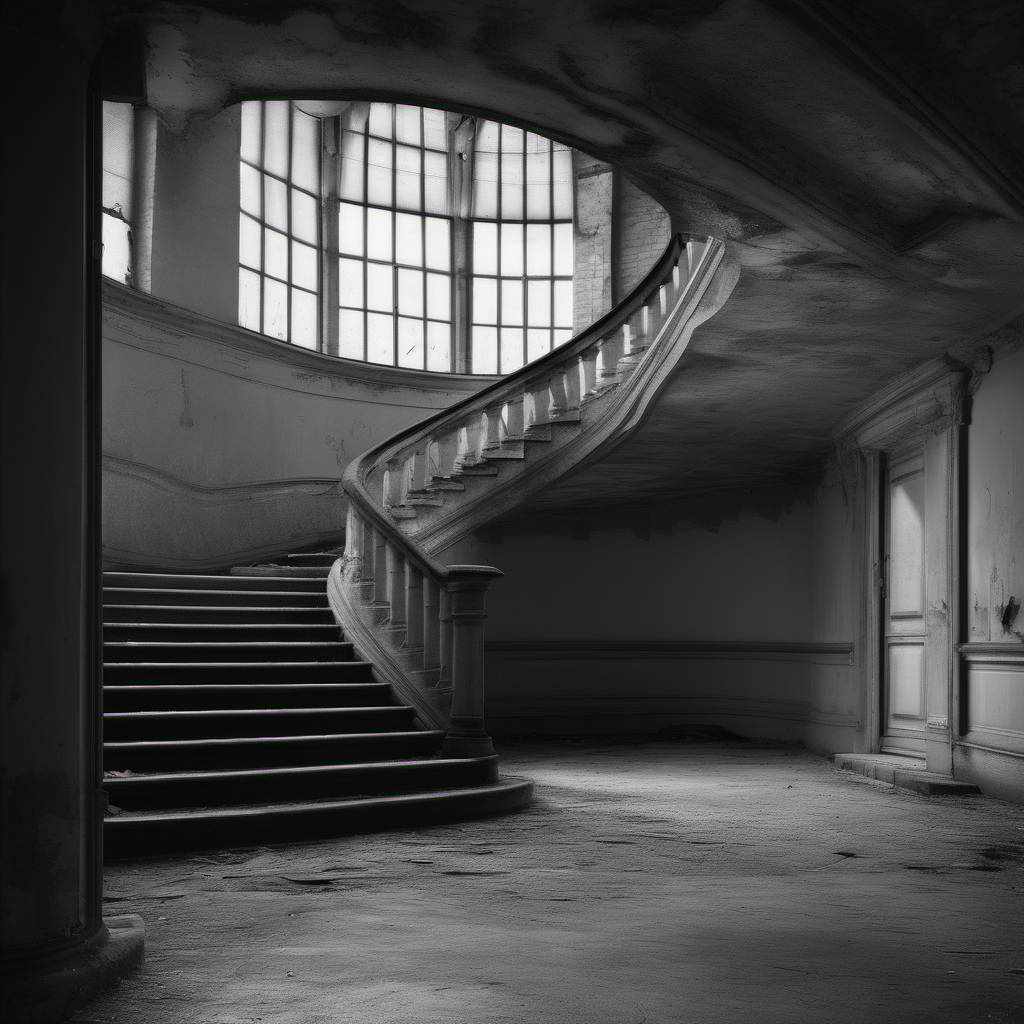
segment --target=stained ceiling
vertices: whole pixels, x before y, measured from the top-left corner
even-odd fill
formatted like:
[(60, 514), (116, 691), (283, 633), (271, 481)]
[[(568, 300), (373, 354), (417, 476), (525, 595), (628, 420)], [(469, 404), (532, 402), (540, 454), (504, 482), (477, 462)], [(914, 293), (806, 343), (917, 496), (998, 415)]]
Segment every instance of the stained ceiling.
[(837, 422), (895, 375), (948, 351), (967, 361), (984, 356), (985, 345), (1021, 332), (1012, 322), (1024, 312), (1024, 5), (993, 0), (862, 0), (856, 4), (750, 0), (320, 0), (306, 3), (214, 1), (188, 4), (118, 0), (109, 7), (115, 21), (142, 23), (148, 39), (148, 100), (175, 131), (243, 98), (273, 95), (402, 99), (485, 114), (531, 127), (617, 165), (670, 211), (675, 229), (724, 238), (742, 272), (727, 306), (697, 331), (676, 373), (640, 431), (602, 462), (568, 478), (516, 513), (524, 520), (676, 507), (713, 492), (738, 494), (813, 480), (821, 474)]

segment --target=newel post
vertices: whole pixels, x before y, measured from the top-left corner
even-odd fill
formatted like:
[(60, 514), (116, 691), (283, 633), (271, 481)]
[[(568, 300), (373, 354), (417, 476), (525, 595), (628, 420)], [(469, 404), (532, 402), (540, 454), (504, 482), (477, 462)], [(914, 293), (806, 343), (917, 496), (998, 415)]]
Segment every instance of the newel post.
[(484, 728), (484, 644), (485, 596), (491, 581), (504, 575), (501, 571), (491, 567), (458, 565), (448, 567), (447, 591), (450, 596), (452, 632), (452, 689), (451, 726), (442, 748), (442, 755), (452, 757), (475, 757), (493, 755), (494, 747)]

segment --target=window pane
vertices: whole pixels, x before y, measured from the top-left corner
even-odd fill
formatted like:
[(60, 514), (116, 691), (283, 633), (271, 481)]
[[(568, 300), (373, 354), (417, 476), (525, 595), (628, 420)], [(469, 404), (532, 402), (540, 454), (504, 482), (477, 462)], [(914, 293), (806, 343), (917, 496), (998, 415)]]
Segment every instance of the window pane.
[(367, 277), (367, 309), (390, 313), (394, 307), (393, 282), (393, 270), (391, 266), (370, 263), (366, 265)]
[(396, 187), (395, 206), (400, 209), (417, 210), (421, 209), (420, 186), (420, 175), (409, 171), (399, 170), (396, 174)]
[(317, 298), (314, 294), (298, 289), (293, 288), (291, 293), (292, 309), (292, 326), (290, 339), (292, 343), (313, 350), (317, 350)]
[(131, 181), (133, 160), (134, 110), (131, 104), (118, 102), (104, 101), (102, 110), (103, 150), (103, 168), (125, 181)]
[(428, 108), (423, 108), (424, 145), (431, 149), (447, 151), (448, 147), (447, 134), (447, 117), (446, 112)]
[(501, 323), (506, 324), (523, 324), (523, 281), (516, 279), (512, 280), (502, 279), (501, 284)]
[(451, 331), (449, 325), (429, 322), (426, 324), (427, 338), (426, 369), (437, 372), (448, 372), (451, 368)]
[(392, 220), (393, 214), (389, 211), (370, 208), (367, 212), (367, 255), (373, 259), (390, 261), (392, 257)]
[(394, 365), (394, 354), (393, 317), (389, 315), (383, 315), (370, 312), (367, 316), (367, 359), (372, 362)]
[(572, 281), (555, 281), (554, 286), (554, 326), (570, 329), (573, 322), (573, 308)]
[(475, 222), (473, 226), (473, 272), (477, 274), (497, 274), (497, 224), (485, 222)]
[(123, 283), (130, 283), (130, 263), (129, 226), (125, 221), (104, 213), (102, 219), (102, 274)]
[(364, 254), (363, 224), (364, 208), (343, 202), (339, 204), (339, 250), (344, 253), (360, 256)]
[(261, 228), (257, 222), (244, 214), (240, 215), (239, 262), (244, 265), (259, 270), (262, 264)]
[(339, 194), (341, 198), (357, 202), (364, 202), (364, 167), (365, 135), (345, 129), (342, 135), (342, 158), (340, 175)]
[(258, 100), (241, 103), (241, 131), (240, 154), (242, 159), (254, 164), (259, 164), (261, 157), (260, 150), (262, 111), (262, 104)]
[(287, 339), (287, 286), (282, 283), (264, 277), (263, 284), (264, 288), (263, 333), (282, 340)]
[(553, 339), (553, 347), (556, 347), (568, 341), (572, 338), (572, 331), (569, 329), (557, 329), (552, 331)]
[(314, 292), (318, 290), (318, 249), (292, 240), (292, 264), (291, 283)]
[(398, 317), (398, 342), (399, 356), (398, 365), (422, 369), (424, 365), (424, 335), (423, 324), (422, 320), (405, 317)]
[(264, 231), (265, 249), (265, 272), (283, 280), (287, 279), (288, 259), (287, 239), (284, 234), (269, 229)]
[(497, 324), (497, 281), (492, 278), (474, 278), (473, 283), (473, 298), (472, 317), (474, 323)]
[(297, 190), (291, 190), (292, 216), (292, 222), (291, 227), (293, 236), (315, 245), (318, 241), (318, 229), (319, 209), (317, 201), (311, 196)]
[(550, 349), (551, 332), (548, 330), (527, 330), (527, 361), (532, 361), (547, 353)]
[(261, 201), (261, 180), (262, 176), (258, 170), (245, 164), (240, 164), (240, 205), (242, 210), (257, 218), (261, 217), (262, 210)]
[(365, 336), (364, 331), (364, 312), (341, 309), (339, 320), (339, 356), (361, 360), (365, 358), (364, 345)]
[(293, 144), (291, 178), (293, 184), (314, 193), (319, 192), (320, 136), (319, 120), (296, 109), (293, 115)]
[(483, 373), (490, 374), (497, 373), (497, 329), (490, 327), (480, 327), (474, 326), (471, 333), (471, 372), (479, 374)]
[(423, 266), (423, 221), (421, 217), (399, 212), (396, 216), (396, 261), (406, 265)]
[(426, 277), (427, 297), (427, 316), (434, 319), (443, 320), (450, 320), (451, 279), (447, 275), (432, 273), (428, 273)]
[(523, 224), (501, 224), (501, 276), (519, 276), (523, 274)]
[(390, 207), (392, 203), (392, 143), (371, 139), (368, 142), (367, 202)]
[(547, 281), (529, 281), (528, 289), (527, 323), (532, 326), (551, 326), (551, 284)]
[(287, 187), (285, 183), (269, 176), (264, 176), (265, 220), (267, 224), (282, 231), (287, 231)]
[(427, 217), (425, 221), (426, 227), (426, 267), (446, 271), (451, 269), (450, 254), (450, 248), (451, 222), (446, 219)]
[(260, 331), (261, 282), (260, 275), (240, 268), (239, 277), (239, 325), (244, 328), (255, 331)]
[(448, 191), (447, 158), (444, 153), (425, 151), (424, 156), (424, 202), (423, 207), (425, 212), (443, 215), (448, 214)]
[(551, 272), (551, 245), (552, 241), (551, 228), (548, 224), (528, 224), (526, 228), (526, 275), (531, 276), (549, 276)]
[(364, 304), (363, 277), (365, 264), (359, 260), (340, 258), (339, 263), (339, 301), (342, 306), (348, 306), (362, 309)]
[(567, 147), (555, 145), (553, 153), (553, 218), (570, 220), (573, 216), (573, 186), (574, 178), (572, 167), (571, 150)]
[(423, 317), (423, 273), (419, 271), (400, 269), (398, 273), (398, 308), (399, 312), (408, 316)]
[(263, 168), (283, 178), (288, 175), (289, 123), (289, 101), (267, 101), (265, 105), (265, 124)]
[(502, 328), (500, 333), (501, 353), (500, 360), (502, 373), (510, 373), (522, 366), (524, 362), (523, 346), (524, 342), (524, 331), (520, 328)]
[(496, 219), (498, 214), (497, 203), (497, 193), (498, 167), (496, 154), (482, 152), (478, 149), (475, 155), (474, 188), (474, 205), (473, 216)]
[(421, 142), (421, 134), (420, 125), (421, 107), (402, 105), (395, 105), (395, 136), (397, 140), (414, 146), (419, 146)]
[(371, 135), (376, 135), (386, 138), (391, 138), (393, 133), (392, 124), (393, 104), (376, 102), (370, 104), (367, 129)]
[(512, 154), (521, 154), (524, 149), (524, 130), (508, 125), (501, 124), (501, 148), (503, 153)]
[(554, 274), (561, 276), (571, 276), (573, 272), (573, 227), (571, 223), (561, 223), (554, 225), (554, 251), (555, 259)]

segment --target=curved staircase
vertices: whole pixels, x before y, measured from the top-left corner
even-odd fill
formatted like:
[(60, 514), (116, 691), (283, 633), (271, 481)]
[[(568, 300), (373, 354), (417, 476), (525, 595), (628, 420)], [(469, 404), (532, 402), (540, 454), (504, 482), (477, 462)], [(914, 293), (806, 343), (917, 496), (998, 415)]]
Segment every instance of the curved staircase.
[(344, 553), (289, 556), (283, 565), (233, 570), (231, 574), (195, 576), (142, 573), (105, 574), (105, 783), (113, 808), (104, 834), (110, 856), (268, 842), (495, 813), (528, 803), (533, 785), (524, 780), (501, 780), (484, 720), (484, 593), (501, 572), (488, 566), (442, 565), (435, 555), (556, 480), (604, 456), (637, 429), (674, 370), (695, 328), (719, 309), (737, 280), (721, 242), (677, 236), (643, 283), (607, 316), (557, 349), (455, 406), (395, 435), (351, 463), (343, 478), (349, 510)]

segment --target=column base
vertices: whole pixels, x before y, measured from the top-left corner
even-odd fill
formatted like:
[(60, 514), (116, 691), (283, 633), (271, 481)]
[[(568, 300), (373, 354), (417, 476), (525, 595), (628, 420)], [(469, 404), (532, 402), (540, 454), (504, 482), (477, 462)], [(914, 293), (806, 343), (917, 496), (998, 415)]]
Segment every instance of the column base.
[(103, 929), (94, 937), (58, 960), (34, 967), (5, 972), (0, 1003), (0, 1015), (6, 1024), (52, 1024), (69, 1016), (77, 1009), (141, 966), (144, 956), (145, 925), (137, 914), (105, 918)]
[(441, 755), (446, 757), (467, 758), (493, 756), (495, 752), (491, 738), (483, 729), (483, 720), (470, 718), (453, 718), (451, 728), (442, 744)]

